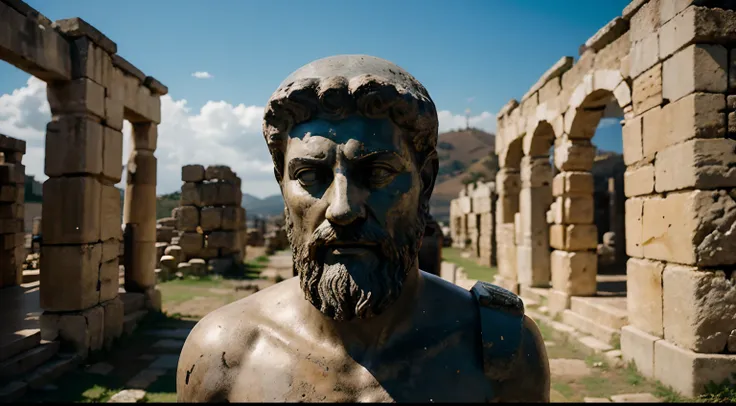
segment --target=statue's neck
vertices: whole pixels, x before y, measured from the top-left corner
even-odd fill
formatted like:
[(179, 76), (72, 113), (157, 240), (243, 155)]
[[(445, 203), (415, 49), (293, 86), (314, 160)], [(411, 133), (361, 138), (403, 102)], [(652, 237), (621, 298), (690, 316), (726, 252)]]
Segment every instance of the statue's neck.
[[(319, 313), (320, 318), (324, 321), (325, 333), (329, 336), (330, 341), (334, 340), (335, 344), (344, 346), (351, 353), (371, 353), (378, 351), (393, 339), (411, 330), (415, 306), (424, 280), (416, 266), (408, 271), (399, 298), (381, 314), (368, 319), (355, 319), (345, 322), (336, 321)], [(315, 311), (319, 312), (316, 308), (312, 307)]]

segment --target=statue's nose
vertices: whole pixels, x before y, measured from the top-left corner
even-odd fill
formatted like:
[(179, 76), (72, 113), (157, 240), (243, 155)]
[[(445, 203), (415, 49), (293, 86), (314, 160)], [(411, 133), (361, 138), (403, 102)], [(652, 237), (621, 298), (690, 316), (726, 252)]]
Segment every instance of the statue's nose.
[(326, 219), (334, 224), (343, 226), (348, 225), (357, 220), (365, 217), (365, 209), (357, 189), (350, 184), (344, 174), (338, 173), (334, 178), (332, 185), (331, 200), (326, 213)]

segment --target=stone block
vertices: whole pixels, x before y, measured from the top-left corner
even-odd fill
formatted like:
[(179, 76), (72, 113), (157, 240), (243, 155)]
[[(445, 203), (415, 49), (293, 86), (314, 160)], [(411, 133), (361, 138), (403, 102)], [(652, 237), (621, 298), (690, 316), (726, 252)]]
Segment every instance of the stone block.
[(238, 186), (232, 183), (219, 182), (217, 185), (217, 197), (216, 204), (225, 205), (236, 205), (240, 206), (242, 199), (242, 192)]
[(635, 168), (628, 168), (624, 174), (624, 193), (626, 197), (630, 197), (650, 194), (654, 192), (655, 180), (655, 166), (650, 164)]
[(653, 33), (639, 40), (632, 43), (631, 51), (629, 55), (630, 59), (629, 66), (629, 74), (631, 78), (637, 78), (643, 73), (650, 69), (659, 62), (659, 39), (657, 34)]
[(223, 211), (223, 207), (206, 207), (202, 209), (200, 225), (201, 225), (203, 231), (212, 231), (220, 229), (222, 224)]
[(625, 203), (625, 213), (626, 251), (627, 255), (634, 257), (644, 257), (644, 247), (642, 243), (643, 229), (643, 211), (645, 199), (637, 198), (628, 198)]
[(544, 240), (538, 241), (527, 242), (523, 245), (516, 246), (517, 256), (517, 268), (518, 282), (523, 285), (533, 287), (545, 287), (549, 286), (550, 276), (550, 258), (548, 236)]
[(694, 138), (722, 138), (726, 135), (725, 116), (725, 95), (721, 94), (699, 93), (694, 93), (683, 98), (662, 108), (660, 116), (651, 116), (650, 124), (647, 124), (650, 112), (644, 118), (644, 127), (643, 148), (645, 156), (651, 156), (669, 146)]
[(591, 144), (589, 140), (568, 140), (561, 138), (555, 142), (554, 157), (555, 166), (561, 171), (590, 171), (592, 167), (596, 152), (596, 148)]
[(729, 336), (727, 348), (728, 353), (736, 353), (736, 330), (732, 330)]
[(211, 165), (206, 168), (204, 180), (212, 181), (216, 180), (229, 182), (233, 182), (236, 176), (233, 172), (230, 167), (222, 165)]
[(180, 205), (192, 205), (198, 207), (203, 207), (201, 184), (191, 182), (187, 182), (182, 185), (181, 192)]
[(650, 35), (655, 34), (660, 25), (659, 9), (661, 0), (651, 0), (646, 2), (631, 16), (630, 21), (629, 35), (632, 41), (638, 41)]
[(160, 312), (162, 308), (162, 298), (161, 291), (155, 288), (149, 288), (145, 293), (145, 307), (150, 310)]
[(723, 271), (703, 271), (696, 268), (673, 264), (669, 264), (663, 271), (663, 313), (664, 335), (666, 340), (683, 348), (700, 353), (720, 353), (726, 350), (730, 332), (736, 328), (736, 287), (733, 279), (729, 280)]
[(119, 262), (118, 258), (113, 259), (102, 263), (99, 270), (99, 298), (100, 302), (110, 300), (117, 297), (120, 285), (119, 284)]
[(656, 171), (656, 191), (661, 193), (681, 189), (705, 189), (728, 188), (736, 186), (736, 141), (729, 139), (695, 139), (671, 146), (657, 153), (655, 165)]
[(736, 369), (736, 356), (724, 354), (699, 354), (679, 347), (665, 340), (659, 340), (654, 343), (654, 378), (667, 386), (674, 388), (684, 396), (693, 397), (706, 393), (706, 384), (713, 382), (720, 384), (725, 380), (729, 380), (734, 383), (732, 375)]
[(150, 122), (143, 122), (141, 123), (134, 123), (132, 126), (132, 143), (134, 150), (144, 150), (152, 153), (156, 150), (158, 137), (157, 124)]
[(622, 357), (625, 362), (629, 362), (633, 361), (639, 373), (643, 376), (651, 379), (655, 377), (655, 343), (662, 340), (659, 338), (646, 333), (633, 326), (629, 325), (621, 328), (620, 342)]
[(657, 64), (633, 80), (632, 96), (634, 113), (638, 115), (652, 108), (660, 106), (663, 102), (662, 85), (662, 64)]
[(103, 172), (103, 126), (89, 118), (81, 116), (60, 115), (47, 124), (47, 133), (45, 139), (45, 151), (55, 151), (49, 154), (45, 154), (44, 172), (47, 176), (54, 177), (65, 175), (76, 175), (81, 174), (98, 175)]
[(147, 185), (127, 184), (124, 199), (124, 215), (123, 224), (136, 224), (134, 240), (143, 241), (156, 242), (156, 185)]
[(556, 193), (552, 192), (556, 196), (561, 196), (565, 195), (570, 196), (583, 196), (592, 195), (593, 191), (593, 175), (589, 172), (561, 172), (556, 175), (553, 185), (553, 189), (556, 189)]
[(662, 274), (664, 270), (665, 263), (635, 258), (630, 258), (627, 262), (627, 306), (629, 323), (638, 329), (649, 334), (659, 337), (664, 337), (663, 318)]
[(195, 232), (200, 224), (200, 212), (198, 208), (194, 206), (179, 206), (175, 211), (175, 216), (177, 220), (177, 229), (181, 231), (190, 232)]
[[(237, 206), (229, 206), (222, 209), (222, 221), (221, 228), (224, 230), (235, 230), (239, 229), (244, 222), (246, 218), (246, 213), (244, 208)], [(472, 216), (467, 217), (470, 219)]]
[(569, 251), (579, 251), (591, 249), (596, 249), (597, 245), (597, 228), (595, 224), (570, 224), (566, 226), (564, 248), (562, 249)]
[(727, 265), (736, 263), (736, 235), (730, 231), (736, 220), (736, 202), (726, 191), (692, 191), (672, 193), (663, 198), (649, 198), (644, 201), (642, 236), (645, 257), (688, 265), (703, 266)]
[(728, 52), (722, 45), (693, 44), (676, 53), (663, 63), (662, 73), (663, 89), (663, 97), (672, 103), (689, 94), (696, 92), (725, 93), (728, 87)]
[(130, 247), (130, 255), (126, 255), (125, 288), (126, 292), (145, 292), (145, 290), (155, 285), (156, 281), (155, 268), (157, 262), (155, 242), (151, 241), (133, 241)]
[(122, 177), (123, 163), (122, 155), (123, 153), (123, 136), (121, 131), (108, 127), (103, 127), (103, 157), (102, 176), (115, 183), (120, 182)]
[(105, 100), (105, 117), (103, 121), (104, 125), (118, 131), (122, 131), (124, 119), (124, 106), (122, 101), (114, 99), (106, 95)]
[(562, 224), (554, 224), (549, 226), (550, 240), (550, 247), (554, 249), (565, 250), (566, 248), (566, 237), (565, 239), (566, 226)]
[(195, 232), (184, 232), (180, 234), (178, 246), (180, 246), (182, 254), (186, 257), (199, 253), (202, 248), (204, 248), (204, 236)]
[(42, 231), (44, 238), (44, 244), (72, 244), (95, 243), (100, 240), (101, 185), (97, 179), (90, 177), (61, 177), (47, 179), (43, 185), (44, 203), (42, 207), (42, 217), (48, 221), (42, 221)]
[(550, 289), (547, 299), (547, 305), (549, 313), (553, 316), (563, 312), (565, 310), (570, 308), (570, 296), (564, 292), (561, 292), (554, 289)]
[(205, 169), (203, 165), (191, 164), (193, 165), (186, 165), (182, 166), (181, 175), (182, 181), (187, 182), (202, 182), (205, 178)]
[(177, 245), (168, 245), (164, 251), (164, 255), (169, 255), (175, 258), (176, 263), (181, 262), (183, 259), (182, 254), (182, 250), (181, 246)]
[(157, 181), (157, 160), (152, 151), (144, 150), (133, 150), (130, 155), (126, 166), (127, 174), (127, 184), (133, 184), (140, 185), (155, 186)]
[(594, 295), (596, 290), (597, 257), (594, 251), (568, 251), (554, 250), (551, 255), (552, 288), (556, 291), (564, 293), (570, 296), (585, 296)]
[(124, 305), (119, 296), (100, 304), (104, 311), (104, 325), (103, 329), (104, 331), (104, 346), (109, 349), (114, 340), (118, 338), (122, 335), (124, 314)]
[(86, 358), (90, 350), (94, 351), (101, 349), (104, 343), (104, 309), (100, 306), (95, 306), (84, 311), (71, 313), (62, 314), (45, 312), (41, 315), (40, 319), (42, 339), (51, 341), (59, 339), (62, 343), (62, 348), (75, 351), (81, 357)]
[(561, 86), (560, 77), (555, 77), (557, 78), (553, 78), (540, 88), (539, 93), (539, 102), (543, 103), (554, 98), (558, 96), (561, 90)]
[(237, 249), (237, 233), (228, 231), (215, 231), (207, 236), (207, 248), (220, 248)]
[(130, 115), (130, 120), (132, 123), (145, 122), (153, 122), (157, 124), (161, 122), (160, 109), (160, 100), (158, 96), (151, 93), (150, 89), (142, 85), (138, 78), (128, 75), (123, 75), (124, 94), (125, 96), (124, 103)]
[(564, 224), (593, 224), (594, 206), (593, 195), (588, 196), (570, 196), (562, 198), (562, 205), (561, 207)]
[(690, 6), (663, 25), (659, 33), (659, 57), (663, 60), (689, 44), (696, 43), (722, 43), (736, 40), (736, 12), (717, 8)]
[(105, 241), (111, 239), (122, 240), (121, 215), (121, 199), (120, 192), (115, 186), (109, 185), (100, 185), (100, 236), (100, 240)]
[(105, 88), (91, 80), (86, 78), (81, 78), (68, 81), (55, 82), (47, 85), (47, 96), (50, 109), (53, 115), (69, 114), (73, 114), (82, 116), (87, 115), (93, 115), (101, 119), (105, 119)]
[(214, 182), (205, 183), (199, 184), (201, 196), (202, 204), (204, 206), (210, 206), (219, 205), (218, 190), (218, 183)]

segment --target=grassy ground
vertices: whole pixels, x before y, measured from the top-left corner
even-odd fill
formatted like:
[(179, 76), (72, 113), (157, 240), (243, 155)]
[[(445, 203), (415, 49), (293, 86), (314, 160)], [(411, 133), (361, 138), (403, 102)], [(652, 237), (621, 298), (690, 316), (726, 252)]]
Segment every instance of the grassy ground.
[(495, 267), (491, 268), (480, 265), (472, 258), (463, 258), (461, 249), (450, 247), (444, 247), (442, 250), (442, 257), (443, 261), (451, 262), (463, 268), (469, 279), (486, 281), (492, 283), (494, 275), (498, 272)]

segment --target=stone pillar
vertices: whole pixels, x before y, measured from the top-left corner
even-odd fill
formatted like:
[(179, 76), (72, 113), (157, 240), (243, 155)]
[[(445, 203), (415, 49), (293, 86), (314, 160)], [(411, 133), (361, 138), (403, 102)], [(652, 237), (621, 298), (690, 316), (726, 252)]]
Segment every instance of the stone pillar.
[(21, 285), (23, 277), (22, 267), (25, 257), (25, 240), (23, 231), (24, 213), (25, 169), (21, 162), (26, 149), (26, 142), (0, 134), (0, 288)]
[(534, 157), (526, 156), (522, 159), (521, 170), (521, 190), (519, 196), (520, 229), (521, 233), (517, 250), (518, 283), (526, 287), (548, 287), (550, 280), (550, 262), (549, 231), (546, 219), (546, 212), (552, 200), (551, 186), (552, 180), (552, 169), (549, 163), (549, 157)]
[(551, 257), (551, 269), (552, 289), (549, 296), (548, 308), (554, 315), (570, 307), (570, 296), (590, 296), (596, 293), (597, 256), (595, 251), (597, 246), (597, 229), (594, 223), (593, 178), (591, 172), (596, 150), (588, 139), (570, 139), (564, 135), (555, 142), (555, 164), (560, 171), (553, 179), (552, 192), (555, 199), (552, 209), (554, 223), (550, 228), (549, 242), (553, 250)]
[(495, 212), (498, 273), (494, 282), (498, 285), (518, 294), (517, 257), (515, 238), (515, 215), (519, 210), (520, 174), (519, 169), (507, 168), (501, 168), (496, 177), (496, 190), (498, 195)]
[(83, 355), (109, 344), (122, 332), (123, 307), (118, 297), (118, 255), (121, 236), (120, 215), (120, 191), (113, 185), (120, 181), (122, 169), (122, 128), (123, 114), (122, 95), (117, 95), (111, 55), (116, 52), (116, 45), (98, 31), (79, 19), (56, 21), (56, 28), (70, 40), (72, 80), (48, 83), (47, 94), (53, 120), (47, 125), (45, 171), (49, 178), (44, 182), (43, 189), (41, 265), (40, 274), (41, 333), (44, 340), (61, 340), (63, 346), (71, 347)]
[[(736, 156), (736, 34), (725, 26), (736, 23), (736, 12), (726, 9), (724, 2), (712, 2), (713, 8), (683, 5), (673, 6), (649, 2), (631, 17), (631, 31), (650, 33), (646, 37), (632, 43), (631, 55), (659, 55), (632, 63), (632, 112), (626, 118), (623, 128), (626, 202), (625, 209), (627, 266), (628, 324), (621, 331), (621, 349), (625, 360), (634, 362), (643, 375), (654, 378), (687, 396), (702, 394), (709, 381), (720, 383), (736, 372), (736, 275), (733, 271), (736, 260), (736, 233), (732, 232), (736, 223), (736, 179), (733, 175)], [(693, 22), (722, 21), (716, 25), (696, 24), (693, 30)]]
[(477, 257), (479, 264), (490, 267), (496, 265), (496, 253), (495, 230), (494, 220), (495, 202), (495, 182), (487, 182), (478, 184), (472, 195), (472, 204), (476, 218), (477, 226), (477, 248), (478, 252)]

